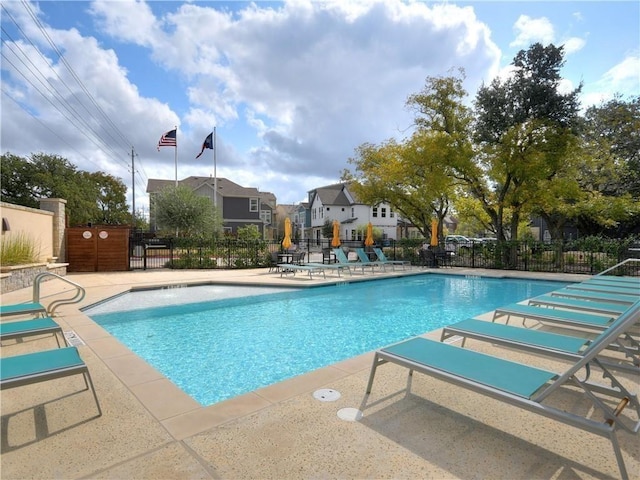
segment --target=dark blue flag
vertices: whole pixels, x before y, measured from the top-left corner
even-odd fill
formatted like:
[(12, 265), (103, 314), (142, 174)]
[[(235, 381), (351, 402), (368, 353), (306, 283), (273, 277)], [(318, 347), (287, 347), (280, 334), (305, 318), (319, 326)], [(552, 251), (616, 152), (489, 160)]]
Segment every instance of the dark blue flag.
[(200, 157), (206, 148), (207, 149), (213, 149), (213, 132), (212, 131), (206, 138), (203, 143), (201, 152), (195, 157), (196, 159)]

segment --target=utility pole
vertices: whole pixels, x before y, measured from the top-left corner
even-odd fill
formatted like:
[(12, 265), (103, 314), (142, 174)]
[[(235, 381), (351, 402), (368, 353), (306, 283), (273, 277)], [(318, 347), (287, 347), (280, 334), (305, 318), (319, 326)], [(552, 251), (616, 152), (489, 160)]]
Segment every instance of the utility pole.
[(131, 161), (132, 183), (132, 228), (134, 232), (136, 228), (136, 222), (135, 199), (135, 173), (134, 158), (135, 156), (134, 149), (132, 146), (131, 153)]

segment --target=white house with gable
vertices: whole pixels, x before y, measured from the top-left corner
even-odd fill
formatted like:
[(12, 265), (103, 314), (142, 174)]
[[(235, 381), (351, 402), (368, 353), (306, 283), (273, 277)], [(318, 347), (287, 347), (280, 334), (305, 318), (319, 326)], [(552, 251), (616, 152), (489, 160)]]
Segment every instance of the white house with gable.
[(383, 203), (373, 206), (361, 203), (350, 190), (347, 183), (340, 183), (314, 189), (308, 192), (309, 198), (308, 206), (309, 210), (310, 222), (307, 232), (309, 237), (320, 243), (324, 238), (322, 234), (323, 227), (327, 221), (331, 223), (336, 219), (340, 224), (340, 238), (344, 241), (363, 241), (367, 225), (370, 221), (374, 228), (382, 232), (382, 239), (396, 239), (398, 215), (387, 204)]

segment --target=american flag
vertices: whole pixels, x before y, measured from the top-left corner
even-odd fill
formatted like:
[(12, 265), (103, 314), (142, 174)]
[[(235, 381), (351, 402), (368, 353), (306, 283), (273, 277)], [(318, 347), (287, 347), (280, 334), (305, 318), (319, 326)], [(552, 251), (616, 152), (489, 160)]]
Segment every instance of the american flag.
[(177, 135), (177, 128), (167, 132), (162, 135), (158, 143), (158, 152), (160, 149), (160, 147), (167, 146), (172, 146), (177, 147), (176, 133)]

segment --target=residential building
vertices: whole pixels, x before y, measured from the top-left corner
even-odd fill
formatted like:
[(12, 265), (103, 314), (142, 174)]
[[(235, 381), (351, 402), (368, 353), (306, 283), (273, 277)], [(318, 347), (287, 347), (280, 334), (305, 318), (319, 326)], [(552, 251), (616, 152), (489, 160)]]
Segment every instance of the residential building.
[[(215, 182), (213, 177), (198, 177), (192, 176), (178, 181), (178, 184), (189, 187), (197, 194), (208, 198), (212, 203), (212, 208), (215, 203), (222, 214), (224, 232), (235, 234), (238, 228), (248, 225), (256, 225), (264, 238), (269, 239), (273, 238), (273, 224), (275, 215), (276, 201), (275, 194), (268, 192), (259, 192), (257, 188), (240, 186), (226, 178), (218, 178)], [(167, 187), (175, 186), (175, 180), (148, 179), (147, 192), (150, 197), (150, 226), (152, 230), (157, 230), (156, 215), (154, 208), (153, 196)], [(217, 190), (214, 203), (214, 190), (217, 185)]]
[(340, 183), (315, 189), (308, 192), (308, 204), (309, 222), (306, 228), (306, 236), (319, 244), (324, 238), (322, 232), (325, 222), (332, 222), (337, 219), (340, 223), (340, 236), (342, 240), (351, 241), (363, 241), (367, 225), (370, 221), (375, 229), (382, 232), (382, 240), (396, 239), (398, 219), (396, 213), (387, 203), (381, 203), (373, 206), (365, 204), (359, 201), (354, 193), (350, 191), (347, 183)]

